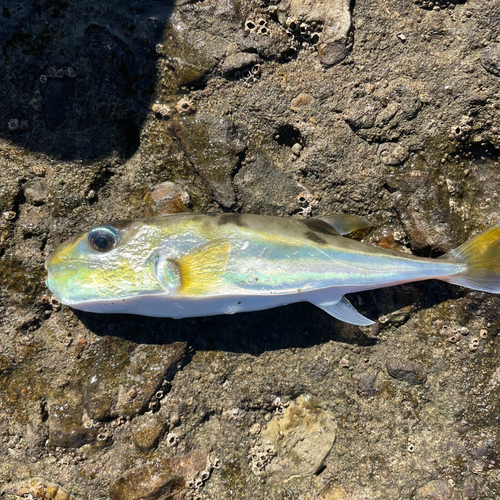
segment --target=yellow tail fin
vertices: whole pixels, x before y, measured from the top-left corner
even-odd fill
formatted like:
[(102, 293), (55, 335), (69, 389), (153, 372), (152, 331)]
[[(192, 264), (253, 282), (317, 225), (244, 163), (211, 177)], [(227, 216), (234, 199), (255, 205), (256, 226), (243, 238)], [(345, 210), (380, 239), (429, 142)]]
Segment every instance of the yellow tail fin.
[(445, 280), (448, 282), (477, 290), (495, 293), (500, 293), (500, 222), (492, 227), (453, 250), (442, 257), (453, 261), (465, 263), (468, 267), (467, 271), (462, 274), (456, 275)]

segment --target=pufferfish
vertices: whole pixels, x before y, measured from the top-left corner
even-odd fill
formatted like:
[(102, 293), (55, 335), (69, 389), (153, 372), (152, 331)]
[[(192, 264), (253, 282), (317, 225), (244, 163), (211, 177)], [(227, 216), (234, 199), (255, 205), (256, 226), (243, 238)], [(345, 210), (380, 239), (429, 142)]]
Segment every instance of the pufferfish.
[(366, 244), (341, 236), (370, 225), (366, 220), (356, 216), (338, 215), (301, 220), (246, 214), (204, 214), (180, 213), (145, 219), (119, 221), (98, 226), (57, 247), (46, 261), (47, 285), (62, 303), (76, 309), (98, 313), (126, 313), (157, 317), (183, 318), (261, 310), (303, 301), (313, 303), (335, 318), (356, 325), (369, 325), (374, 322), (358, 313), (346, 298), (345, 294), (429, 279), (436, 279), (482, 291), (500, 293), (500, 224), (495, 225), (457, 248), (437, 259), (418, 257)]

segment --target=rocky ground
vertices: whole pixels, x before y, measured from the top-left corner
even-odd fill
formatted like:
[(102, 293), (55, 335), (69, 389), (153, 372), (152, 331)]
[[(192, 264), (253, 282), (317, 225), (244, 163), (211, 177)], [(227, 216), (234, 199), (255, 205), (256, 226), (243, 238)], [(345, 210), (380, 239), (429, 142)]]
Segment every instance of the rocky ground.
[(142, 216), (147, 192), (169, 180), (188, 192), (190, 210), (256, 213), (302, 218), (335, 212), (366, 216), (374, 226), (366, 241), (416, 255), (437, 257), (499, 220), (500, 4), (497, 0), (382, 0), (350, 2), (346, 0), (247, 0), (82, 2), (5, 0), (0, 21), (0, 209), (0, 498), (149, 499), (497, 499), (500, 495), (499, 298), (432, 281), (358, 294), (349, 298), (361, 313), (378, 320), (376, 328), (348, 326), (307, 303), (262, 312), (183, 320), (85, 314), (61, 306), (45, 287), (44, 260), (58, 243), (101, 222)]

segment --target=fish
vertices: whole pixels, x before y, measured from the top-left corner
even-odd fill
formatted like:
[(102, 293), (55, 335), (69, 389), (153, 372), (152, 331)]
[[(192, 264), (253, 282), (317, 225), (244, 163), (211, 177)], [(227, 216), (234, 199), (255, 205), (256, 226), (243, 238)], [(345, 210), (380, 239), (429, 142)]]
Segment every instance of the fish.
[(58, 246), (46, 259), (47, 285), (61, 303), (75, 309), (97, 313), (125, 313), (155, 317), (186, 318), (262, 310), (304, 301), (312, 303), (339, 320), (359, 326), (370, 326), (374, 321), (360, 314), (346, 298), (346, 294), (430, 279), (435, 279), (485, 292), (500, 293), (500, 222), (455, 249), (438, 258), (419, 257), (364, 243), (343, 236), (357, 230), (363, 230), (371, 224), (362, 217), (341, 214), (302, 220), (259, 215), (231, 213), (177, 213), (144, 219), (123, 220), (97, 226)]

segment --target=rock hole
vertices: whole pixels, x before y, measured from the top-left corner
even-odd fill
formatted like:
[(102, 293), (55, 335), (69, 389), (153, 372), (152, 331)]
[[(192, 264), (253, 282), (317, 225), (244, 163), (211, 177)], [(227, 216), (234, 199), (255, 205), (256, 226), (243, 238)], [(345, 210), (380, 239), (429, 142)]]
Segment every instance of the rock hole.
[(303, 144), (303, 139), (299, 129), (289, 124), (284, 124), (279, 127), (275, 132), (274, 136), (276, 141), (279, 145), (291, 147), (296, 143)]

